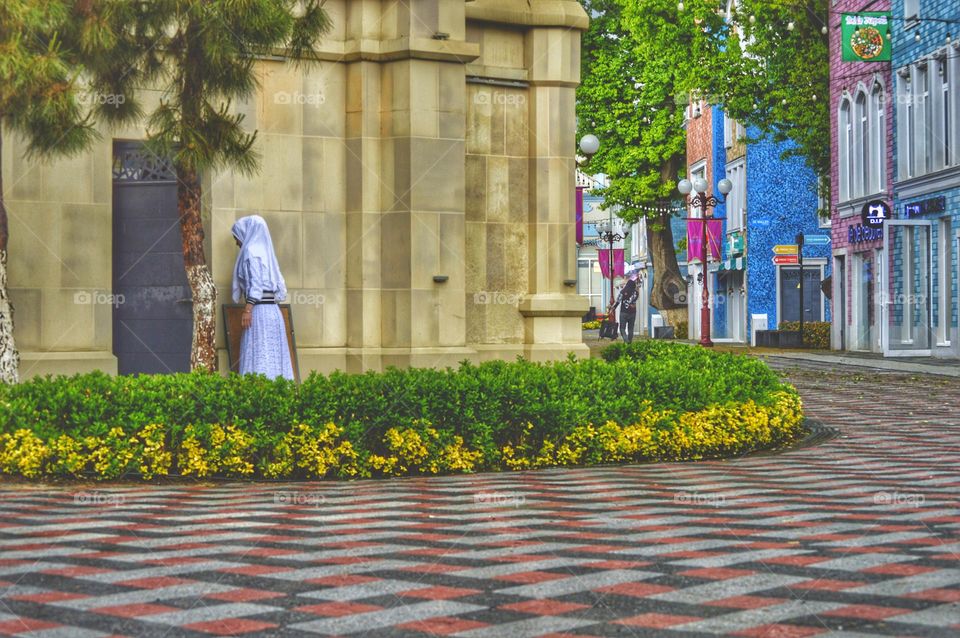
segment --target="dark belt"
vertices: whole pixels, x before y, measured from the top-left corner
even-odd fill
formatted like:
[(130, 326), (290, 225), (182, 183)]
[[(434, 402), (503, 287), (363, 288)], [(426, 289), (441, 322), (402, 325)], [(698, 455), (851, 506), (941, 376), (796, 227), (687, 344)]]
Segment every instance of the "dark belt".
[(246, 303), (256, 305), (273, 304), (277, 304), (278, 302), (275, 298), (275, 293), (271, 291), (269, 292), (264, 292), (261, 299), (255, 299), (247, 296)]

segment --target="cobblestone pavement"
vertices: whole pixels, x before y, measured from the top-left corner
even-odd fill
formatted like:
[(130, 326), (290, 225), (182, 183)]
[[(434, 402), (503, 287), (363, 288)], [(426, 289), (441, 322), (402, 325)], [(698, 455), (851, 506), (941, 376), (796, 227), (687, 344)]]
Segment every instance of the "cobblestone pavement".
[(0, 633), (33, 637), (271, 635), (526, 637), (531, 636), (938, 636), (960, 636), (960, 385), (957, 380), (854, 369), (839, 374), (822, 365), (771, 359), (802, 391), (809, 416), (841, 430), (839, 437), (815, 447), (731, 461), (366, 482), (144, 487), (2, 485), (0, 489)]

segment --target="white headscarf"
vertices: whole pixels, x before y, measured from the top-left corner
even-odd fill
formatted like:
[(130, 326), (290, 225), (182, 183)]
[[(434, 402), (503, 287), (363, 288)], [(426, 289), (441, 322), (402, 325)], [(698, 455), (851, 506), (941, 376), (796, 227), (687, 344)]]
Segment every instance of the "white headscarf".
[(264, 290), (274, 290), (276, 300), (281, 301), (285, 299), (287, 290), (275, 255), (269, 230), (264, 219), (258, 215), (250, 215), (237, 220), (231, 229), (235, 238), (241, 242), (241, 247), (234, 268), (232, 286), (233, 301), (240, 304), (244, 293), (240, 284), (240, 269), (246, 261), (253, 258), (258, 258), (262, 265), (263, 284)]

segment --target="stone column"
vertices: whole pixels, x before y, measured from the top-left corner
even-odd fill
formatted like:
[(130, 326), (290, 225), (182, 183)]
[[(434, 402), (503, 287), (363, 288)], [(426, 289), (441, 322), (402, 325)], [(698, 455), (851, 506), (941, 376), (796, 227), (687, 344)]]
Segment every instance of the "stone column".
[(383, 237), (381, 261), (384, 365), (448, 366), (470, 354), (465, 345), (464, 274), (465, 62), (478, 56), (476, 46), (465, 42), (464, 3), (458, 0), (425, 0), (398, 4), (393, 31), (405, 43), (384, 42), (386, 56), (396, 59), (384, 63), (383, 150)]
[(580, 319), (589, 307), (588, 300), (575, 293), (576, 261), (574, 217), (575, 175), (575, 89), (579, 81), (580, 31), (572, 28), (533, 27), (527, 33), (525, 52), (530, 81), (529, 100), (530, 143), (529, 226), (529, 293), (519, 305), (525, 322), (525, 354), (532, 360), (555, 358), (561, 349), (587, 357), (589, 350), (582, 342)]

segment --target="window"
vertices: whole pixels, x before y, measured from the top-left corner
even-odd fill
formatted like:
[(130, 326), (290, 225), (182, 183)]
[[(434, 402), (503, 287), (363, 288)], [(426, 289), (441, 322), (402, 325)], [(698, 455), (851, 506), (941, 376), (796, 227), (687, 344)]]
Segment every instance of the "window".
[(850, 158), (852, 142), (852, 129), (850, 100), (845, 96), (841, 101), (838, 119), (838, 127), (839, 149), (838, 166), (839, 186), (840, 192), (839, 197), (840, 201), (846, 201), (851, 198), (850, 177)]
[(917, 65), (918, 73), (918, 96), (920, 100), (915, 115), (922, 119), (916, 129), (922, 133), (921, 148), (923, 159), (918, 168), (918, 173), (930, 173), (933, 169), (933, 122), (931, 84), (929, 65), (924, 61)]
[(900, 175), (901, 179), (913, 177), (915, 173), (915, 153), (914, 98), (911, 85), (911, 71), (908, 67), (900, 71), (898, 79), (898, 108), (900, 112), (899, 122), (903, 124), (898, 129), (898, 140)]
[(726, 199), (727, 232), (743, 229), (746, 209), (746, 174), (744, 158), (739, 158), (728, 165), (726, 169), (726, 176), (732, 183), (732, 189)]
[(904, 0), (904, 14), (905, 18), (910, 19), (912, 18), (915, 19), (919, 17), (919, 8), (920, 0)]
[(886, 133), (885, 110), (886, 102), (882, 85), (876, 81), (871, 94), (871, 100), (873, 115), (873, 120), (871, 140), (871, 154), (873, 162), (870, 174), (870, 193), (880, 193), (884, 191), (886, 178), (885, 170), (886, 160)]
[(858, 197), (864, 196), (867, 192), (869, 180), (870, 150), (869, 111), (867, 105), (867, 99), (865, 91), (859, 91), (856, 98), (854, 110), (855, 128), (852, 154), (854, 158), (853, 167), (853, 196)]
[(951, 124), (948, 137), (948, 145), (952, 155), (945, 160), (948, 166), (960, 164), (960, 47), (948, 47), (946, 57), (948, 78), (946, 82), (949, 88), (946, 100), (946, 110)]
[(937, 60), (938, 77), (940, 82), (940, 88), (938, 106), (939, 115), (938, 119), (941, 124), (941, 129), (937, 152), (938, 162), (938, 168), (943, 168), (951, 165), (951, 137), (952, 133), (950, 107), (950, 84), (947, 51), (942, 51), (943, 55)]
[(724, 112), (724, 140), (725, 148), (730, 149), (734, 144), (735, 130), (735, 122)]

